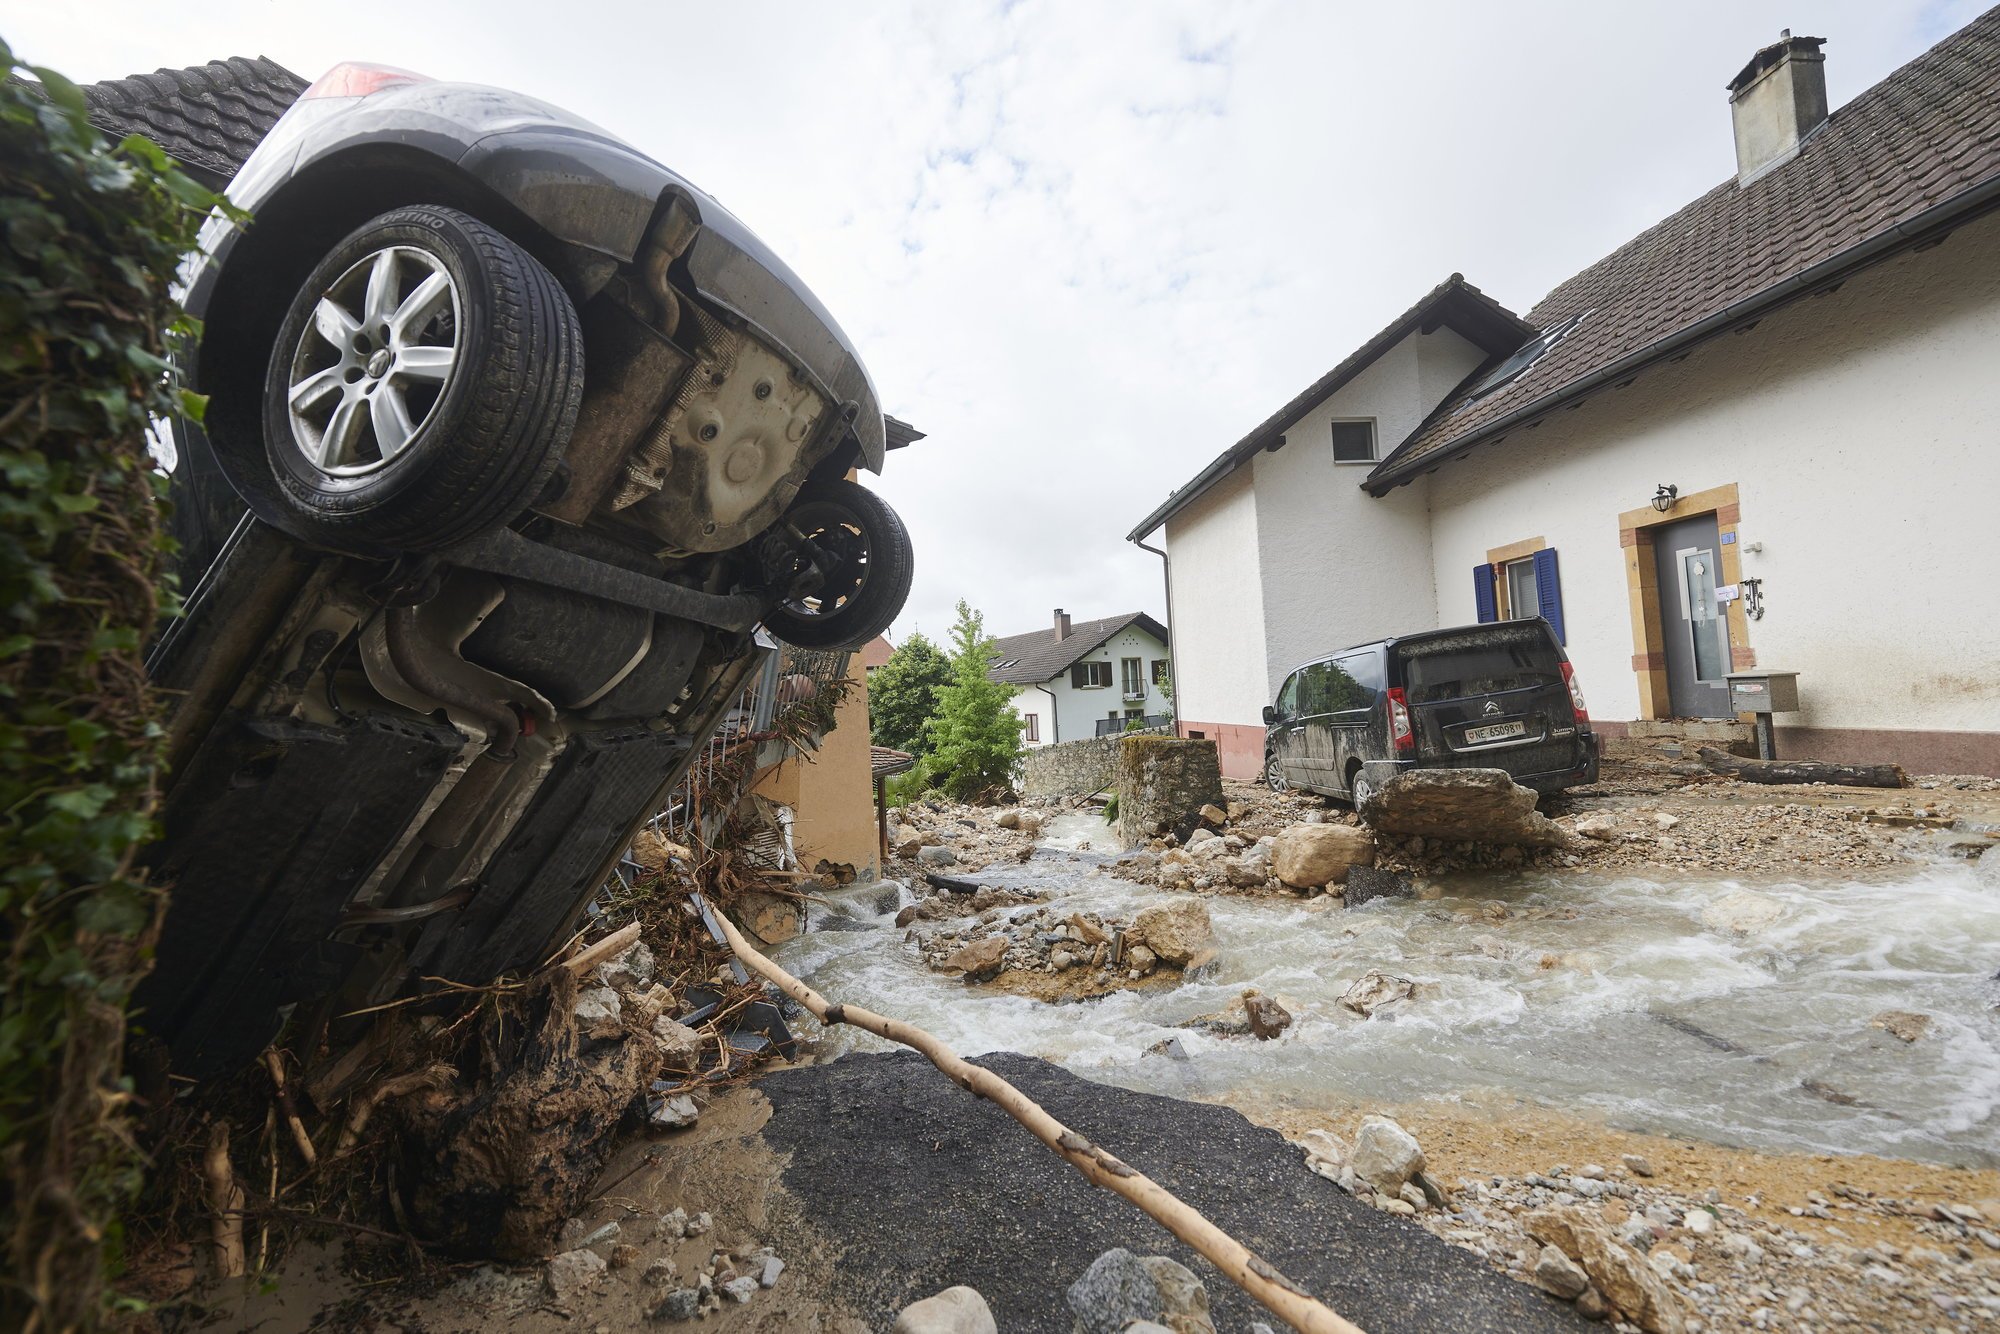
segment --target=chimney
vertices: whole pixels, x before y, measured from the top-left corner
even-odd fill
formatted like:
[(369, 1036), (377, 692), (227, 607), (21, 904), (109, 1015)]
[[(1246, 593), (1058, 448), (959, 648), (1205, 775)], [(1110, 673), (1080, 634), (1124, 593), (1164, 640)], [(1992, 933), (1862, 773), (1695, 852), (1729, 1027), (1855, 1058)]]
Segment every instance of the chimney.
[(1054, 629), (1055, 639), (1059, 642), (1067, 638), (1071, 632), (1071, 619), (1065, 610), (1059, 608), (1054, 610)]
[(1798, 156), (1803, 141), (1829, 118), (1821, 37), (1794, 37), (1786, 28), (1777, 43), (1761, 49), (1729, 84), (1740, 188)]

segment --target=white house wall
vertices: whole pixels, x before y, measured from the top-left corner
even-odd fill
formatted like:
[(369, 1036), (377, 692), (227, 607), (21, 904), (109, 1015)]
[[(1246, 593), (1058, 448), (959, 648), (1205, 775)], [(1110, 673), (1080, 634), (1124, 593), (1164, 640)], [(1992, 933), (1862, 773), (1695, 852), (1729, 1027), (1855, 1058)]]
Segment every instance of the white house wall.
[(1782, 747), (1787, 723), (1865, 747), (1848, 729), (1869, 729), (1877, 751), (1932, 772), (2000, 753), (2000, 623), (1992, 599), (2000, 562), (2000, 218), (1962, 227), (1942, 247), (1892, 260), (1850, 280), (1834, 294), (1797, 303), (1741, 334), (1724, 335), (1688, 357), (1451, 463), (1429, 476), (1430, 534), (1443, 622), (1475, 620), (1471, 569), (1498, 546), (1539, 537), (1557, 550), (1569, 643), (1595, 717), (1632, 720), (1640, 710), (1630, 606), (1616, 516), (1646, 504), (1657, 484), (1674, 483), (1683, 496), (1732, 483), (1738, 485), (1742, 577), (1762, 578), (1766, 615), (1748, 626), (1758, 668), (1798, 671), (1803, 714), (1779, 717)]
[(1431, 543), (1424, 487), (1419, 483), (1377, 500), (1360, 489), (1373, 464), (1333, 462), (1331, 425), (1336, 419), (1374, 418), (1378, 453), (1385, 455), (1411, 434), (1427, 412), (1485, 359), (1478, 348), (1448, 328), (1410, 335), (1390, 349), (1322, 404), (1285, 428), (1286, 445), (1253, 461), (1263, 609), (1266, 637), (1262, 703), (1270, 701), (1286, 673), (1307, 659), (1359, 642), (1436, 626), (1437, 602), (1430, 569)]
[(1240, 469), (1167, 521), (1166, 537), (1172, 563), (1173, 603), (1170, 612), (1177, 655), (1176, 690), (1179, 717), (1199, 724), (1261, 727), (1260, 710), (1266, 701), (1265, 624), (1258, 559), (1258, 514), (1249, 469)]

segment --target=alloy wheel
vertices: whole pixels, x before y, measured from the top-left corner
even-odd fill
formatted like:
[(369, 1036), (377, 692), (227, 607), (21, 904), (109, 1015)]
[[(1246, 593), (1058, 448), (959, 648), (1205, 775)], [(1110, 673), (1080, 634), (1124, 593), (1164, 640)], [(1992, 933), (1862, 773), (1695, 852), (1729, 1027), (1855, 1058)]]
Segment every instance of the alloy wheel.
[(357, 477), (377, 471), (392, 462), (430, 418), (450, 381), (459, 356), (460, 301), (457, 287), (440, 258), (415, 247), (389, 246), (363, 257), (331, 284), (316, 305), (293, 354), (287, 399), (294, 442), (312, 467), (330, 477)]

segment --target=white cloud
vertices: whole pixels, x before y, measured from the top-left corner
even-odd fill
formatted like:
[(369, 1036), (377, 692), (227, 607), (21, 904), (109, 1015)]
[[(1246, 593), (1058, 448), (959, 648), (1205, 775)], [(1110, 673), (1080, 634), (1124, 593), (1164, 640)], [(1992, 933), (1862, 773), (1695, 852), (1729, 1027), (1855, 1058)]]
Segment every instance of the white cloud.
[(1164, 606), (1157, 560), (1126, 545), (1122, 534), (1170, 490), (1453, 270), (1516, 309), (1731, 173), (1733, 160), (1723, 83), (1785, 24), (1828, 37), (1828, 80), (1836, 106), (1978, 13), (1976, 0), (1933, 3), (1375, 5), (1054, 0), (960, 4), (401, 4), (359, 29), (318, 5), (229, 0), (191, 6), (100, 0), (88, 5), (18, 7), (0, 26), (19, 52), (85, 81), (234, 54), (266, 54), (311, 77), (339, 59), (362, 58), (533, 92), (614, 130), (721, 198), (804, 275), (860, 344), (890, 409), (931, 434), (892, 460), (879, 486), (910, 522), (921, 564), (901, 628), (942, 632), (962, 595), (1002, 634), (1038, 627), (1059, 604), (1080, 618)]

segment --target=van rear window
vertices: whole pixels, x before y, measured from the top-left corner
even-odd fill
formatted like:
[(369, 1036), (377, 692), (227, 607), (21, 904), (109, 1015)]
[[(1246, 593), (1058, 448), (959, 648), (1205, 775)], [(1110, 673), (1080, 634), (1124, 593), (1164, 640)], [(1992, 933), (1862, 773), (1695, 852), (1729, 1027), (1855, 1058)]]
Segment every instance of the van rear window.
[(1556, 652), (1538, 625), (1505, 627), (1399, 645), (1396, 650), (1404, 662), (1405, 688), (1409, 704), (1425, 704), (1558, 683), (1561, 678)]

